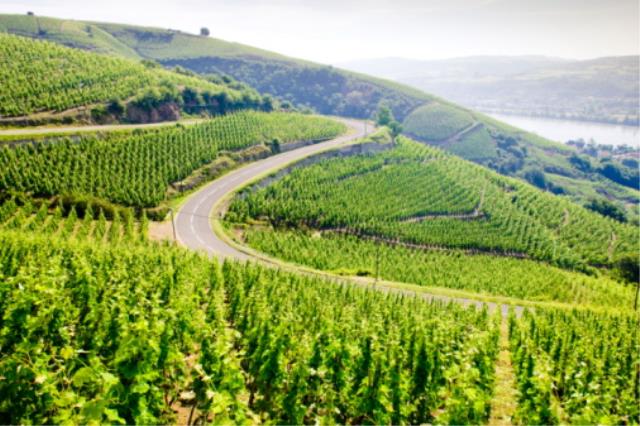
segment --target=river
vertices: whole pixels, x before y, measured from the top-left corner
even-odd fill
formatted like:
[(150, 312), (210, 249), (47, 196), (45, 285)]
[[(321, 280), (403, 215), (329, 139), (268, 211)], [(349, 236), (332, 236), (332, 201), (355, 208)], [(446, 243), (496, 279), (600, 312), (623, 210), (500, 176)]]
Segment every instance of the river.
[(640, 134), (639, 127), (568, 120), (489, 113), (491, 117), (512, 125), (537, 134), (543, 137), (560, 142), (564, 142), (581, 138), (588, 142), (591, 138), (600, 144), (617, 145), (629, 145), (635, 147), (640, 148)]

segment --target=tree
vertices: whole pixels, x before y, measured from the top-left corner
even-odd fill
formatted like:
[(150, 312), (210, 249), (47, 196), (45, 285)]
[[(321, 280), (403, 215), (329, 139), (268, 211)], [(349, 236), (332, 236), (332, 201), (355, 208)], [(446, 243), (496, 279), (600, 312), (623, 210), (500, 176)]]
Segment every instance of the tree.
[(200, 35), (203, 36), (208, 37), (210, 34), (210, 32), (208, 28), (206, 27), (202, 27), (200, 30)]
[(388, 126), (395, 120), (392, 112), (390, 108), (385, 105), (381, 105), (378, 110), (376, 117), (376, 121), (377, 125), (382, 126)]
[(398, 121), (394, 120), (388, 125), (391, 130), (392, 137), (395, 141), (395, 138), (401, 134), (402, 130), (402, 126)]
[(124, 104), (121, 100), (117, 99), (112, 99), (109, 103), (107, 107), (107, 112), (117, 118), (121, 117), (125, 112), (126, 108)]
[(399, 122), (395, 120), (392, 110), (386, 105), (381, 105), (378, 110), (376, 117), (376, 122), (378, 126), (387, 126), (391, 131), (392, 137), (395, 141), (395, 139), (402, 131), (402, 126)]
[(547, 190), (547, 182), (546, 177), (544, 173), (538, 169), (531, 169), (525, 173), (525, 178), (528, 182), (541, 189)]
[(596, 212), (604, 216), (610, 217), (620, 222), (626, 222), (627, 218), (624, 210), (615, 204), (605, 199), (593, 199), (585, 205), (586, 208)]

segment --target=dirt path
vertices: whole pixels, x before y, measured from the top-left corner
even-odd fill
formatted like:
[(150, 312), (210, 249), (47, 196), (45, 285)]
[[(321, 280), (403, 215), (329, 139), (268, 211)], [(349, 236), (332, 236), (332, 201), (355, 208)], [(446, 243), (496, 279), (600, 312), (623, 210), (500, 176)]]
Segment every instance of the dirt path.
[(570, 220), (570, 215), (569, 211), (565, 208), (563, 212), (564, 213), (563, 220), (561, 226), (561, 228), (564, 227), (568, 225)]
[(378, 236), (360, 234), (355, 231), (345, 228), (326, 229), (321, 232), (330, 233), (336, 233), (352, 235), (356, 236), (361, 239), (373, 241), (393, 246), (397, 246), (421, 250), (449, 251), (462, 252), (471, 255), (478, 254), (489, 255), (522, 259), (526, 259), (529, 257), (526, 253), (502, 251), (483, 249), (469, 249), (457, 248), (433, 244), (417, 244), (404, 242), (397, 239), (391, 239)]
[(512, 420), (517, 404), (517, 389), (515, 375), (511, 361), (511, 354), (509, 345), (508, 326), (508, 320), (507, 316), (503, 315), (500, 328), (499, 348), (499, 352), (495, 367), (495, 381), (494, 394), (491, 405), (491, 416), (487, 424), (494, 426), (513, 425)]
[(25, 136), (45, 134), (60, 134), (86, 132), (93, 132), (98, 131), (105, 132), (117, 130), (124, 130), (137, 129), (152, 128), (168, 126), (172, 126), (176, 124), (191, 125), (204, 121), (204, 119), (189, 119), (187, 120), (139, 124), (126, 124), (104, 125), (73, 126), (55, 127), (34, 127), (14, 129), (0, 129), (0, 136)]
[(608, 254), (608, 259), (610, 263), (612, 261), (616, 246), (617, 240), (617, 236), (614, 231), (613, 233), (612, 231), (610, 241), (607, 252)]
[(483, 189), (480, 195), (479, 203), (471, 213), (439, 214), (429, 214), (416, 216), (405, 219), (400, 222), (405, 223), (417, 223), (428, 220), (442, 218), (447, 218), (463, 220), (469, 220), (478, 219), (484, 217), (484, 213), (481, 211), (484, 201), (485, 194), (485, 190)]
[(474, 122), (474, 123), (463, 129), (453, 135), (442, 141), (439, 143), (447, 144), (460, 140), (462, 137), (471, 132), (484, 125), (480, 122)]

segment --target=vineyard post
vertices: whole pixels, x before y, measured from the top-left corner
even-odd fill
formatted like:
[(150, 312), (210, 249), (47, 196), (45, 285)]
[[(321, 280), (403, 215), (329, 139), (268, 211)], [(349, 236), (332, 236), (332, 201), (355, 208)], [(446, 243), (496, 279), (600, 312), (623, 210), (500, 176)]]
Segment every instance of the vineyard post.
[(173, 208), (170, 208), (169, 211), (170, 211), (172, 227), (174, 244), (176, 244), (177, 240), (176, 234), (175, 221), (174, 212)]

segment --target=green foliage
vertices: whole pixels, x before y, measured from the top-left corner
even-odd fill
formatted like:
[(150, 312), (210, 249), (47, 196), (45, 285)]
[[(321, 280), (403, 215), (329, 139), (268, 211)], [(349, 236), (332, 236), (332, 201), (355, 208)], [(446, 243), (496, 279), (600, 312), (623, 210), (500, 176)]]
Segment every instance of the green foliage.
[(374, 276), (377, 269), (381, 279), (433, 287), (442, 287), (495, 296), (505, 296), (534, 301), (548, 301), (616, 307), (622, 305), (629, 306), (633, 305), (633, 289), (605, 277), (598, 278), (576, 272), (565, 270), (530, 260), (479, 254), (472, 254), (457, 250), (422, 250), (361, 239), (355, 236), (326, 233), (321, 236), (308, 234), (304, 232), (266, 229), (250, 229), (244, 233), (247, 244), (253, 248), (274, 257), (290, 262), (343, 275), (362, 276)]
[(141, 245), (111, 247), (41, 236), (4, 229), (0, 231), (1, 296), (0, 355), (0, 421), (8, 424), (27, 423), (173, 423), (178, 397), (196, 412), (193, 421), (221, 423), (387, 423), (454, 422), (477, 423), (487, 420), (486, 402), (491, 396), (498, 329), (496, 319), (486, 311), (357, 288), (251, 265), (223, 264), (177, 248)]
[(241, 221), (248, 216), (255, 219), (266, 218), (274, 227), (314, 228), (428, 248), (456, 248), (546, 260), (563, 267), (587, 269), (587, 265), (601, 265), (610, 263), (615, 253), (638, 249), (637, 227), (625, 225), (593, 213), (577, 205), (449, 155), (438, 149), (427, 147), (400, 137), (398, 145), (382, 153), (327, 159), (308, 167), (294, 169), (292, 173), (266, 187), (247, 191), (230, 205), (230, 220)]
[(206, 81), (198, 78), (185, 76), (160, 69), (151, 69), (133, 61), (100, 55), (60, 46), (51, 42), (38, 41), (11, 35), (0, 33), (0, 60), (4, 65), (0, 70), (0, 85), (4, 88), (0, 94), (0, 116), (20, 116), (42, 111), (61, 111), (74, 107), (100, 102), (106, 102), (114, 97), (125, 99), (135, 95), (147, 86), (152, 88), (186, 86), (217, 93), (225, 92), (229, 98), (242, 99), (242, 93)]
[(393, 113), (389, 107), (385, 105), (381, 105), (378, 110), (376, 114), (376, 122), (378, 126), (384, 126), (388, 127), (391, 131), (392, 138), (396, 138), (402, 131), (402, 126), (399, 122), (394, 119)]
[(102, 134), (83, 134), (77, 137), (51, 141), (44, 140), (14, 147), (0, 147), (0, 191), (17, 190), (45, 196), (64, 194), (76, 194), (96, 197), (120, 204), (138, 207), (152, 207), (164, 200), (169, 185), (183, 179), (196, 169), (214, 160), (220, 152), (237, 150), (278, 139), (283, 143), (332, 137), (344, 131), (344, 125), (328, 118), (305, 116), (299, 114), (244, 112), (213, 119), (200, 124), (186, 127), (180, 126)]
[(463, 109), (440, 103), (433, 102), (413, 110), (411, 114), (404, 119), (403, 126), (406, 132), (422, 140), (431, 141), (441, 141), (451, 137), (457, 133), (473, 124), (473, 118)]
[(594, 199), (585, 205), (586, 208), (602, 215), (616, 220), (620, 222), (626, 222), (626, 215), (623, 209), (611, 202), (603, 198)]
[(614, 162), (608, 159), (607, 159), (602, 162), (601, 167), (597, 170), (600, 174), (613, 181), (622, 185), (635, 189), (640, 190), (640, 172), (637, 167), (634, 168), (626, 167), (619, 163)]
[(509, 326), (512, 356), (519, 392), (519, 402), (515, 420), (524, 424), (555, 424), (559, 423), (582, 424), (634, 424), (640, 416), (638, 401), (638, 349), (637, 317), (632, 314), (595, 314), (588, 311), (560, 311), (536, 309), (535, 312), (527, 310), (520, 319), (510, 317)]
[(25, 201), (14, 197), (6, 200), (0, 205), (0, 228), (8, 229), (25, 232), (36, 232), (41, 235), (46, 235), (52, 238), (59, 237), (75, 241), (90, 241), (97, 244), (106, 243), (113, 245), (120, 243), (129, 245), (147, 241), (147, 220), (144, 215), (136, 224), (132, 211), (120, 208), (108, 208), (103, 210), (104, 203), (99, 200), (83, 199), (72, 201), (63, 197), (51, 207), (47, 202), (42, 202), (39, 207), (29, 200)]

